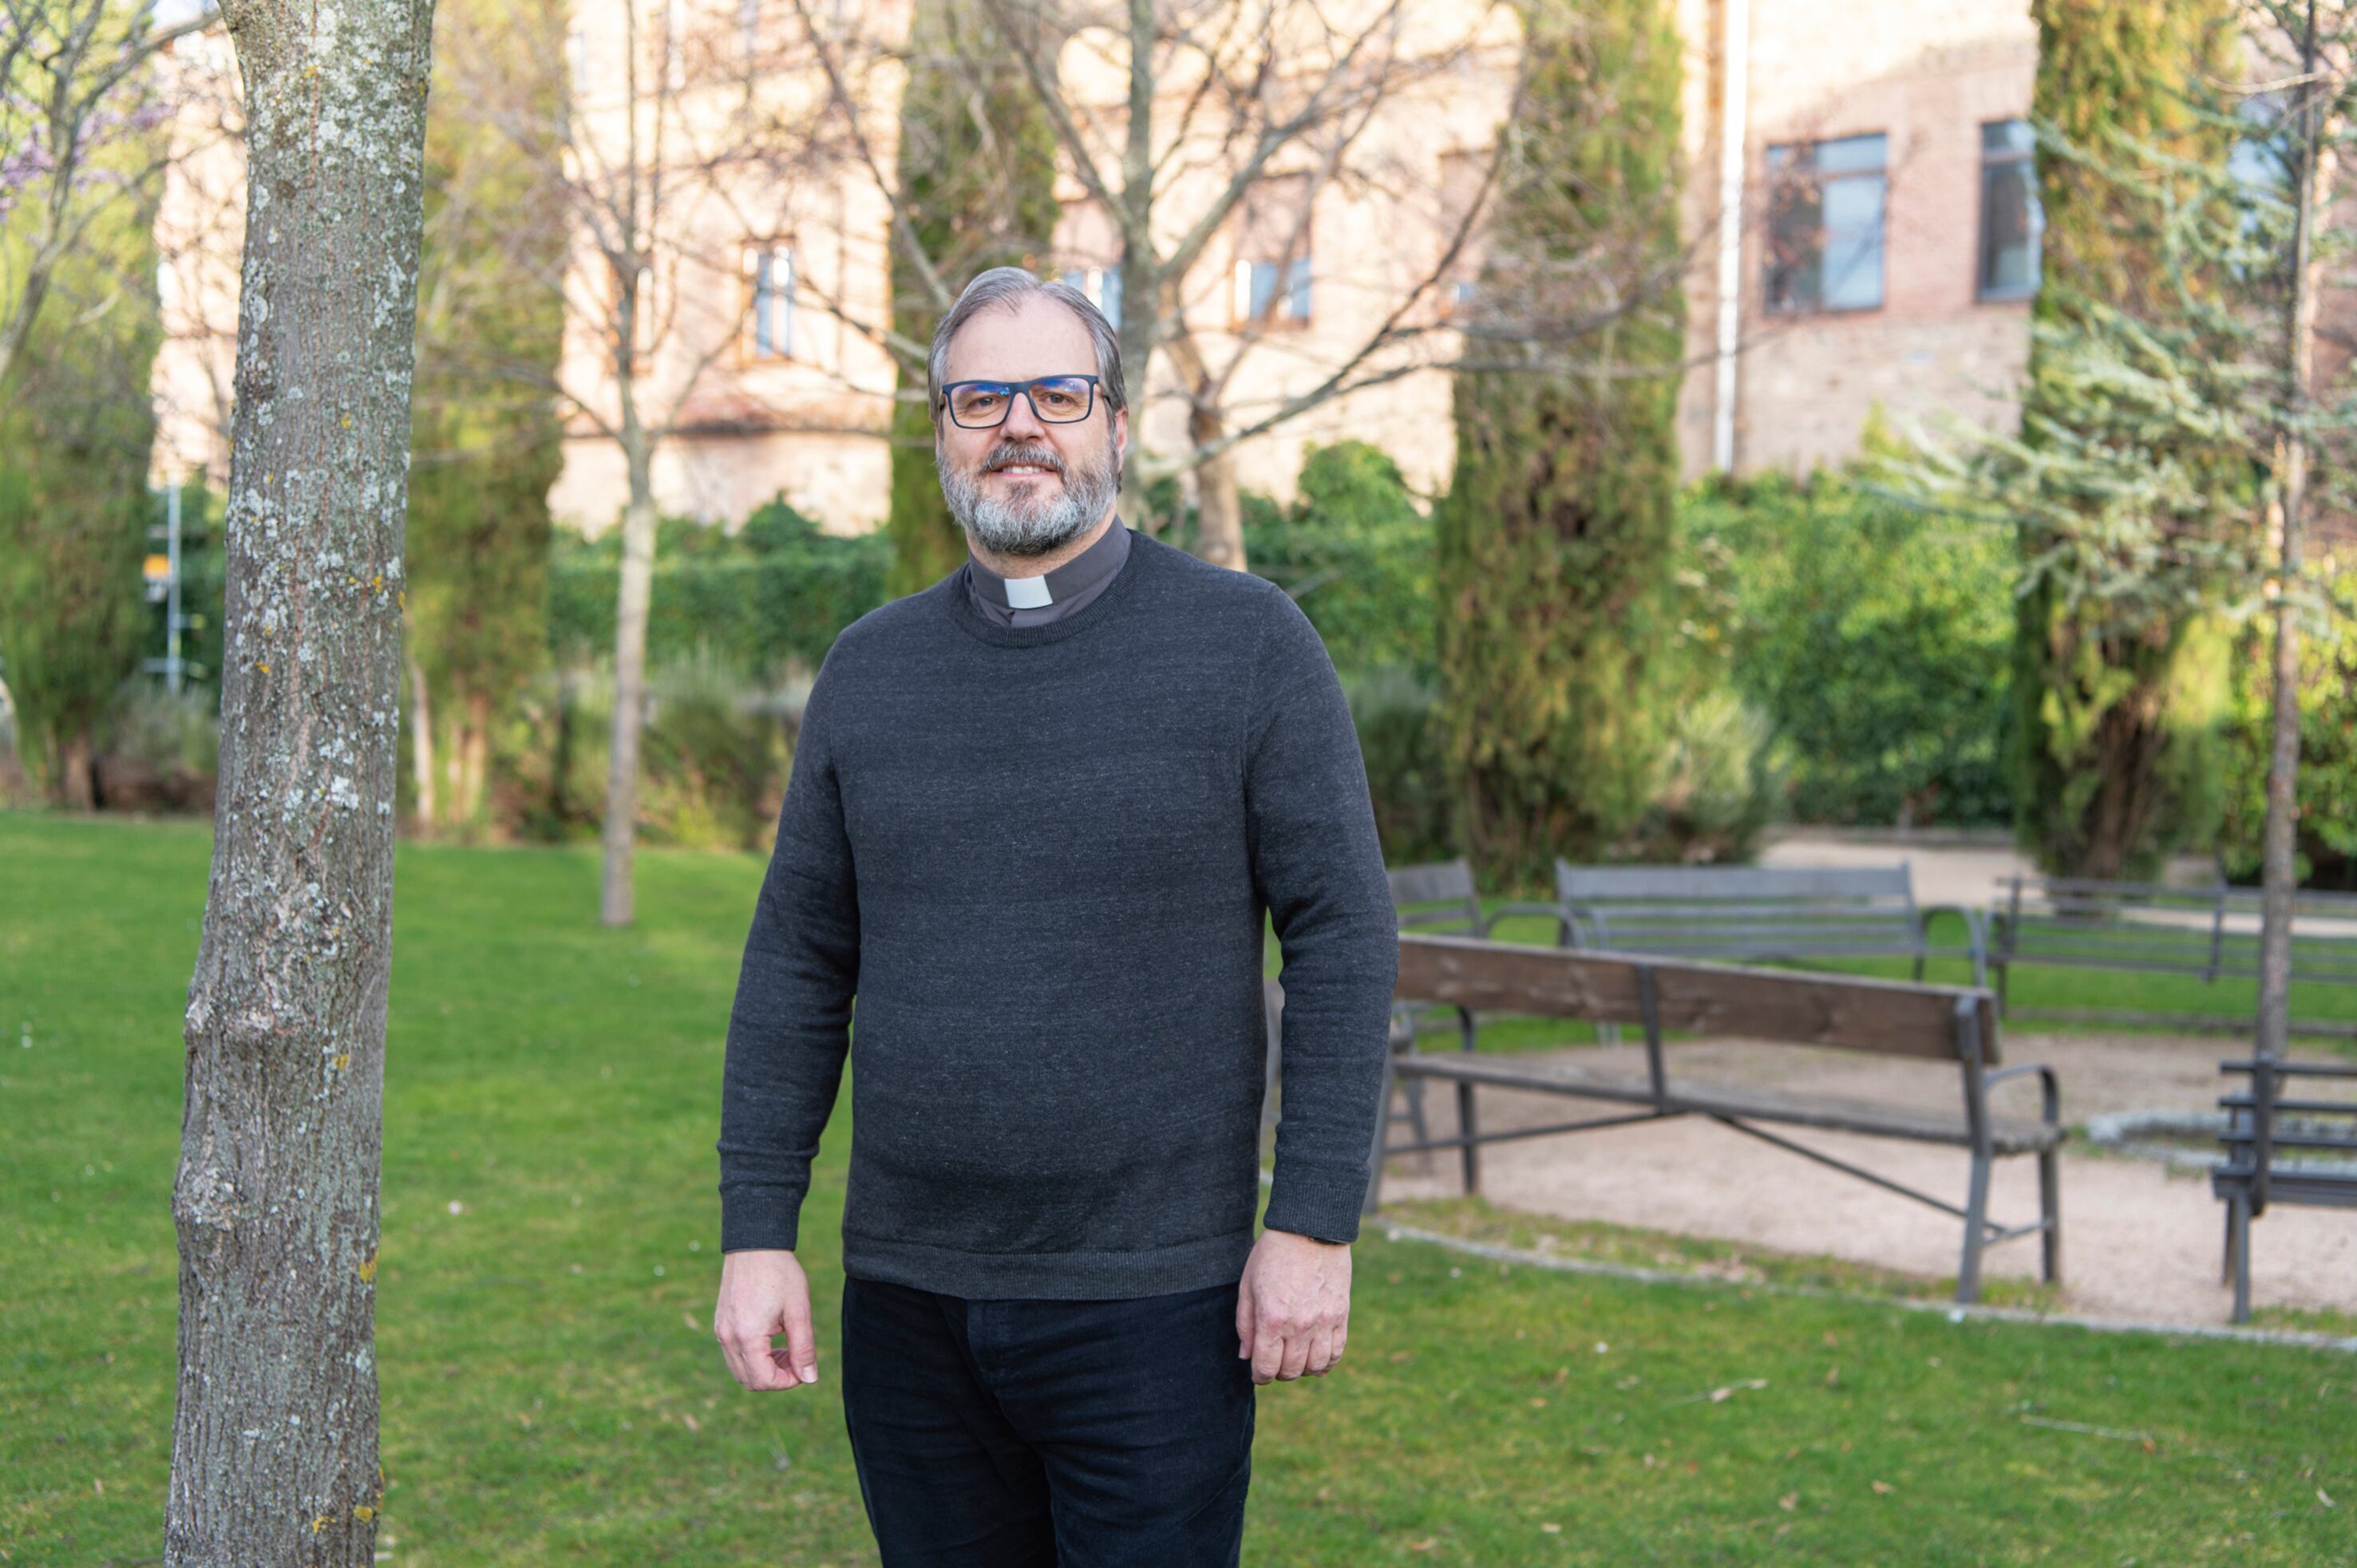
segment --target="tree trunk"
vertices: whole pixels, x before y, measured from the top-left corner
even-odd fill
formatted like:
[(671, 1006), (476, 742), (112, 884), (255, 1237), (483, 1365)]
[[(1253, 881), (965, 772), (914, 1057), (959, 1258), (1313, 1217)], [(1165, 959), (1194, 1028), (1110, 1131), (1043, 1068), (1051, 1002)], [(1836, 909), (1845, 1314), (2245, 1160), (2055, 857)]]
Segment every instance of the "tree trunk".
[(2263, 904), (2255, 1048), (2259, 1059), (2279, 1059), (2287, 1053), (2291, 941), (2297, 888), (2298, 772), (2300, 746), (2298, 604), (2308, 482), (2309, 451), (2303, 423), (2310, 399), (2318, 295), (2313, 240), (2319, 205), (2329, 195), (2333, 160), (2324, 148), (2322, 92), (2315, 82), (2319, 58), (2317, 5), (2310, 0), (2306, 12), (2300, 104), (2301, 157), (2297, 167), (2292, 292), (2286, 315), (2285, 369), (2287, 386), (2278, 585), (2274, 612), (2273, 727), (2263, 832)]
[[(1200, 460), (1194, 465), (1197, 489), (1197, 522), (1194, 553), (1206, 562), (1241, 571), (1247, 568), (1238, 486), (1232, 449)], [(1169, 347), (1175, 371), (1190, 387), (1188, 435), (1198, 453), (1215, 445), (1226, 432), (1211, 371), (1191, 337), (1183, 331), (1173, 336)]]
[[(1241, 571), (1247, 569), (1237, 478), (1232, 452), (1223, 452), (1197, 465), (1198, 514), (1196, 553), (1206, 562)], [(1216, 414), (1210, 417), (1208, 436), (1199, 427), (1194, 433), (1199, 445), (1220, 435)], [(1207, 422), (1200, 419), (1189, 422), (1198, 426)]]
[(59, 746), (57, 773), (59, 798), (62, 806), (78, 812), (91, 812), (97, 809), (97, 795), (94, 744), (89, 726), (80, 725), (66, 736)]
[(461, 792), (453, 808), (454, 820), (462, 824), (479, 822), (486, 793), (491, 708), (489, 693), (479, 691), (465, 693), (462, 708), (466, 719), (460, 747), (461, 768)]
[(404, 511), (432, 0), (359, 0), (329, 10), (285, 0), (230, 0), (225, 11), (245, 87), (249, 190), (226, 540), (225, 648), (220, 776), (208, 901), (185, 1019), (186, 1087), (182, 1150), (171, 1205), (179, 1245), (178, 1380), (164, 1533), (164, 1565), (371, 1565), (382, 1493), (373, 1337), (384, 1036), (390, 972)]
[(414, 828), (421, 837), (430, 838), (438, 822), (436, 789), (433, 712), (428, 683), (423, 668), (413, 653), (405, 655), (411, 692), (413, 770), (415, 794)]
[(1117, 329), (1129, 415), (1129, 450), (1116, 508), (1125, 526), (1142, 531), (1146, 513), (1145, 487), (1137, 476), (1144, 449), (1151, 368), (1164, 311), (1162, 282), (1150, 247), (1128, 230), (1148, 231), (1154, 209), (1157, 166), (1153, 156), (1152, 124), (1157, 84), (1154, 72), (1157, 18), (1153, 0), (1128, 0), (1130, 40), (1121, 200), (1125, 211), (1113, 215), (1125, 225), (1121, 264), (1123, 318)]
[(639, 746), (643, 716), (645, 653), (657, 516), (651, 490), (651, 457), (642, 440), (630, 444), (630, 499), (624, 514), (616, 636), (615, 682), (608, 796), (603, 833), (604, 858), (600, 918), (608, 927), (628, 926), (632, 920), (632, 873)]

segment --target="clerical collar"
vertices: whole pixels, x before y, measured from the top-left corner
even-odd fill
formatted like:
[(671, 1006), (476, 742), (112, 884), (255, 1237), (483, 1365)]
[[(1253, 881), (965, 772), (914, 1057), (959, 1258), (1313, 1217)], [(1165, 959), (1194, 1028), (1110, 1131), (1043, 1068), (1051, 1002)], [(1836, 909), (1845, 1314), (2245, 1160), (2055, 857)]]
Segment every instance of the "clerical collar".
[(968, 593), (975, 606), (996, 624), (1020, 626), (1043, 624), (1076, 610), (1101, 592), (1121, 567), (1130, 549), (1130, 530), (1116, 516), (1097, 540), (1071, 560), (1043, 575), (1008, 577), (998, 574), (969, 553)]

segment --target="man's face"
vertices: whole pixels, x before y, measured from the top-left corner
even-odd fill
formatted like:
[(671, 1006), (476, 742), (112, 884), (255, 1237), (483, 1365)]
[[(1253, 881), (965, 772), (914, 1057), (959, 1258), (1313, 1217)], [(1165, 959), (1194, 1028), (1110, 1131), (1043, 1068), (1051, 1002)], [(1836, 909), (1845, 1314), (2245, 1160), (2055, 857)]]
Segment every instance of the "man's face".
[[(937, 469), (951, 512), (979, 544), (999, 553), (1017, 556), (1044, 554), (1094, 528), (1113, 505), (1127, 430), (1126, 412), (1108, 411), (1100, 387), (1086, 419), (1067, 423), (1043, 422), (1027, 396), (1016, 395), (1002, 424), (979, 430), (959, 426), (944, 409), (937, 418)], [(1032, 296), (974, 315), (959, 328), (947, 354), (943, 383), (985, 379), (1023, 382), (1041, 376), (1094, 373), (1097, 360), (1087, 331), (1074, 313), (1049, 297)]]

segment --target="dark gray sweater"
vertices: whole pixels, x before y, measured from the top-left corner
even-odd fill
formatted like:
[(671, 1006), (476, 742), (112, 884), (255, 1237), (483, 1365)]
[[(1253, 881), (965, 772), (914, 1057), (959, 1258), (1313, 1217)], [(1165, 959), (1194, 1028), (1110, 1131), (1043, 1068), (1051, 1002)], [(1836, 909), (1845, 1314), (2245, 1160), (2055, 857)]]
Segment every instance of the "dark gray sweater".
[(1283, 950), (1282, 1113), (1265, 1225), (1332, 1241), (1355, 1240), (1367, 1177), (1396, 961), (1396, 929), (1356, 738), (1335, 671), (1308, 618), (1278, 587), (1138, 535), (1108, 587), (1069, 617), (1033, 628), (994, 625), (970, 602), (964, 569), (860, 618), (828, 651), (805, 708), (774, 850), (751, 922), (727, 1035), (720, 1128), (722, 1251), (794, 1247), (810, 1167), (850, 1052), (853, 1120), (842, 1258), (846, 1273), (967, 1296), (1125, 1297), (1236, 1281), (1254, 1240), (1265, 1038), (1261, 990), (1265, 910)]

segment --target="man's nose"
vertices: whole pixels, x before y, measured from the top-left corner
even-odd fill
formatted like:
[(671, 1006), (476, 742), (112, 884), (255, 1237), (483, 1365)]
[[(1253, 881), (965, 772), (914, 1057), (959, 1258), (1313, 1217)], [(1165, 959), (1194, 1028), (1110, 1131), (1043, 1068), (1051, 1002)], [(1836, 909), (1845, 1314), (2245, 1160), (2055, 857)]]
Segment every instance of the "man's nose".
[(1002, 429), (1002, 438), (1012, 441), (1030, 440), (1044, 437), (1046, 431), (1044, 424), (1038, 416), (1028, 392), (1018, 387), (1011, 401)]

